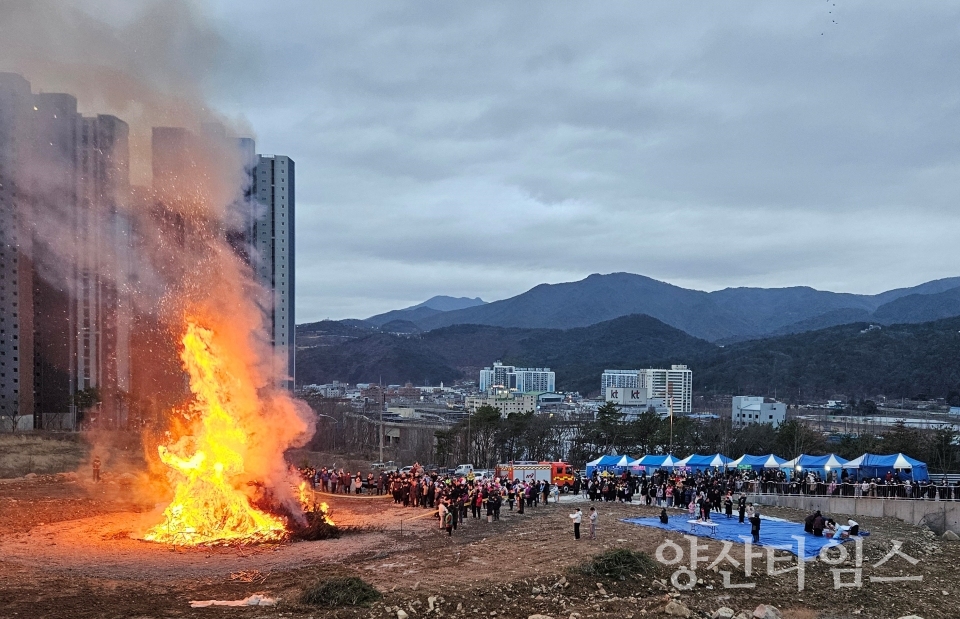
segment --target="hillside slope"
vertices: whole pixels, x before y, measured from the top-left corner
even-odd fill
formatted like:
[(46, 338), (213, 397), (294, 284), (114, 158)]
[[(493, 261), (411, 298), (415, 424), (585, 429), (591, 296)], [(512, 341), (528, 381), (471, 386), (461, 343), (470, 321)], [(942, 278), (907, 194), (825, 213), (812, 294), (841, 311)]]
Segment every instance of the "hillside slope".
[(465, 376), (473, 378), (479, 369), (496, 361), (523, 366), (554, 367), (558, 373), (558, 383), (568, 390), (591, 390), (599, 380), (599, 373), (608, 367), (638, 367), (665, 360), (677, 363), (687, 358), (705, 354), (717, 348), (648, 316), (636, 315), (581, 328), (567, 330), (507, 328), (484, 325), (460, 325), (439, 329), (417, 336), (402, 336), (377, 332), (335, 342), (330, 341), (298, 350), (297, 361), (298, 383), (328, 383), (334, 380), (349, 382), (407, 382), (436, 384)]

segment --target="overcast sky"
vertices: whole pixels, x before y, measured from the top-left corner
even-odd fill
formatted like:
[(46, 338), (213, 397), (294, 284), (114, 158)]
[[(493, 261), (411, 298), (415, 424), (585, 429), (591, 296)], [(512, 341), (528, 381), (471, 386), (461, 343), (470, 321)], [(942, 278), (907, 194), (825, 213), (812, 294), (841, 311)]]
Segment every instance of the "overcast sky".
[(631, 271), (692, 288), (808, 285), (828, 290), (870, 293), (960, 274), (960, 117), (960, 4), (940, 2), (512, 2), (352, 2), (218, 0), (203, 7), (231, 50), (205, 84), (213, 104), (254, 127), (260, 152), (290, 155), (297, 164), (297, 322), (367, 316), (420, 302), (436, 294), (502, 299), (544, 282), (572, 281), (596, 272)]

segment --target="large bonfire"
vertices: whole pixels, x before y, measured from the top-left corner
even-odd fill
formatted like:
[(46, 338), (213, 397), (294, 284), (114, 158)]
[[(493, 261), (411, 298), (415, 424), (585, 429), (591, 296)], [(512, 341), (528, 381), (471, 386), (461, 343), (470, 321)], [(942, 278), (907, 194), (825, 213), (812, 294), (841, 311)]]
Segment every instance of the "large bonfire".
[(145, 540), (190, 545), (219, 542), (259, 542), (281, 539), (287, 528), (283, 519), (260, 510), (251, 504), (251, 495), (237, 484), (250, 483), (244, 455), (249, 451), (252, 432), (243, 426), (243, 420), (250, 418), (250, 407), (258, 405), (256, 397), (250, 398), (249, 387), (231, 369), (214, 331), (190, 318), (183, 337), (181, 359), (190, 379), (190, 389), (195, 398), (190, 433), (181, 435), (173, 444), (159, 446), (159, 458), (178, 475), (173, 501), (164, 511), (164, 521), (153, 528), (144, 536)]

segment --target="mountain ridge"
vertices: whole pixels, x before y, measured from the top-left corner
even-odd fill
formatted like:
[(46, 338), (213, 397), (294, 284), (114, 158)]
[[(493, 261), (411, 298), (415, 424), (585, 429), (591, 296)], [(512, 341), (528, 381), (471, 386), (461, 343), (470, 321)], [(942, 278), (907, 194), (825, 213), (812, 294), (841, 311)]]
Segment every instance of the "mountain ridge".
[(421, 320), (439, 313), (459, 310), (486, 304), (480, 297), (471, 298), (467, 297), (454, 297), (442, 295), (437, 295), (419, 304), (397, 310), (393, 310), (367, 318), (366, 321), (377, 326), (382, 326), (387, 323), (399, 320), (405, 320), (412, 321)]
[(459, 324), (480, 324), (505, 327), (566, 329), (586, 326), (633, 314), (646, 314), (696, 337), (713, 342), (739, 341), (863, 320), (874, 320), (883, 324), (902, 322), (914, 323), (960, 315), (960, 277), (942, 279), (871, 295), (822, 291), (806, 286), (779, 288), (736, 287), (710, 292), (688, 289), (642, 275), (622, 273), (593, 274), (579, 281), (538, 285), (514, 297), (461, 309), (401, 314), (412, 310), (397, 310), (374, 317), (378, 326), (395, 319), (411, 320), (423, 331)]

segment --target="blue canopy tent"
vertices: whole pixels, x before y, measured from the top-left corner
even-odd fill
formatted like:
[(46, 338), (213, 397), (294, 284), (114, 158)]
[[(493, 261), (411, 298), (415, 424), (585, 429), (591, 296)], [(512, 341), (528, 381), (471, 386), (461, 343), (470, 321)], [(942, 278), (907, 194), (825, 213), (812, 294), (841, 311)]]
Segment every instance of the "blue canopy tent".
[(767, 468), (780, 468), (785, 461), (783, 459), (771, 454), (755, 456), (745, 454), (739, 458), (728, 463), (728, 466), (732, 468), (760, 470)]
[(638, 462), (638, 460), (630, 457), (624, 454), (617, 462), (614, 466), (614, 468), (621, 472), (623, 471), (630, 470), (635, 468)]
[(718, 453), (711, 455), (704, 455), (694, 454), (676, 462), (676, 468), (685, 467), (695, 471), (704, 470), (710, 468), (723, 468), (729, 465), (731, 459)]
[(635, 464), (642, 470), (650, 472), (660, 469), (671, 469), (675, 467), (678, 461), (671, 453), (667, 455), (646, 455), (640, 458)]
[(589, 462), (586, 465), (586, 474), (589, 478), (595, 470), (601, 471), (608, 470), (616, 466), (620, 460), (621, 456), (606, 455)]
[(846, 463), (843, 468), (850, 470), (856, 470), (858, 479), (883, 477), (889, 472), (894, 473), (899, 479), (904, 480), (910, 479), (920, 481), (929, 481), (927, 464), (900, 453), (891, 455), (880, 455), (867, 453)]
[(805, 471), (813, 470), (820, 473), (823, 478), (828, 473), (846, 468), (847, 460), (833, 454), (821, 456), (815, 456), (802, 454), (796, 458), (785, 462), (780, 467), (791, 471), (791, 476), (796, 475), (802, 475)]

